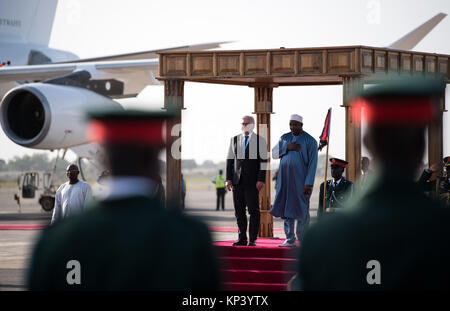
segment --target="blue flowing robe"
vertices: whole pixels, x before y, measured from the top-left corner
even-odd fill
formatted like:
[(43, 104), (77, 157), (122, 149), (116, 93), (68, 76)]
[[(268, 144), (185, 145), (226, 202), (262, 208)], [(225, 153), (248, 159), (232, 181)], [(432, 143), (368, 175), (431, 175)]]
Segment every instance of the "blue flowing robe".
[[(277, 217), (297, 219), (303, 224), (308, 219), (310, 195), (304, 195), (304, 185), (314, 185), (315, 174), (317, 165), (318, 151), (318, 146), (316, 141), (312, 136), (305, 132), (300, 135), (295, 137), (292, 133), (287, 133), (281, 136), (279, 142), (272, 150), (272, 155), (274, 159), (281, 158), (276, 187), (276, 194), (274, 202), (270, 212), (273, 216)], [(294, 141), (302, 146), (299, 151), (287, 151), (287, 145)]]

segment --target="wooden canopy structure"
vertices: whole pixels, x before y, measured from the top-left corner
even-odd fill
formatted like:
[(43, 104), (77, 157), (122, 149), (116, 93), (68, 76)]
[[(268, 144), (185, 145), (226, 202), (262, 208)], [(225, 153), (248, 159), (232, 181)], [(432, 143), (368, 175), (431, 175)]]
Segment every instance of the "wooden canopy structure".
[[(261, 133), (267, 141), (267, 147), (270, 152), (270, 118), (273, 111), (272, 98), (273, 88), (283, 86), (318, 85), (343, 85), (343, 104), (346, 114), (345, 137), (346, 159), (349, 163), (346, 172), (346, 178), (353, 181), (361, 174), (361, 127), (353, 122), (350, 101), (352, 93), (362, 89), (365, 83), (373, 83), (387, 74), (401, 73), (430, 76), (443, 75), (450, 81), (450, 55), (414, 52), (364, 46), (335, 47), (259, 50), (202, 51), (196, 52), (184, 51), (159, 53), (159, 80), (164, 81), (165, 89), (165, 108), (177, 111), (177, 118), (168, 127), (167, 131), (169, 140), (166, 154), (167, 166), (166, 185), (168, 202), (180, 203), (181, 189), (181, 159), (174, 159), (171, 152), (173, 142), (181, 137), (181, 131), (172, 132), (172, 125), (181, 123), (181, 110), (185, 108), (183, 101), (184, 81), (220, 84), (241, 85), (254, 88), (254, 111), (257, 121), (257, 129), (262, 124), (267, 125), (267, 133)], [(429, 163), (439, 162), (443, 157), (443, 113), (445, 109), (445, 92), (441, 97), (439, 116), (436, 122), (428, 128), (428, 155)], [(266, 183), (260, 194), (261, 225), (259, 236), (266, 237), (273, 237), (273, 220), (269, 212), (271, 203), (270, 192), (270, 172), (266, 178)]]

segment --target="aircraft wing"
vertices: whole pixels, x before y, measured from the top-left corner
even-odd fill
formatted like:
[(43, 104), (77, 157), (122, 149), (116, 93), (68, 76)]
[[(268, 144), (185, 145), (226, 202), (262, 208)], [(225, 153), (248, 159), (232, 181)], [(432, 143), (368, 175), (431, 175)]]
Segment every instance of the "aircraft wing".
[(106, 56), (90, 58), (76, 60), (68, 62), (60, 62), (63, 63), (75, 63), (86, 62), (103, 61), (126, 60), (134, 60), (151, 59), (158, 58), (158, 52), (169, 51), (177, 51), (181, 50), (186, 51), (194, 51), (214, 49), (215, 48), (220, 48), (221, 44), (232, 43), (230, 42), (211, 42), (213, 43), (196, 44), (169, 48), (163, 49), (144, 51), (131, 53), (121, 54)]
[(29, 81), (43, 80), (65, 75), (71, 73), (76, 69), (76, 65), (60, 65), (49, 64), (45, 65), (19, 66), (4, 67), (0, 68), (0, 83), (4, 82), (17, 81)]
[(156, 80), (158, 65), (158, 60), (128, 60), (126, 61), (91, 62), (89, 63), (57, 64), (7, 67), (0, 68), (0, 83), (4, 82), (19, 81), (41, 81), (56, 84), (69, 85), (88, 88), (92, 90), (96, 89), (88, 86), (110, 82), (120, 87), (108, 92), (97, 91), (101, 94), (110, 97), (129, 97), (137, 95), (140, 91), (148, 85), (157, 85), (161, 84)]
[(388, 48), (394, 49), (405, 50), (410, 50), (414, 48), (433, 28), (448, 15), (444, 13), (439, 13), (426, 22), (421, 25), (412, 31), (390, 45)]
[(144, 88), (148, 85), (156, 85), (160, 84), (156, 79), (158, 66), (157, 53), (162, 51), (193, 50), (205, 50), (220, 47), (221, 44), (230, 42), (214, 42), (207, 43), (174, 47), (170, 48), (101, 57), (75, 60), (76, 61), (26, 66), (9, 66), (0, 68), (0, 83), (15, 82), (23, 83), (41, 81), (45, 82), (86, 88), (101, 94), (112, 98), (136, 96)]

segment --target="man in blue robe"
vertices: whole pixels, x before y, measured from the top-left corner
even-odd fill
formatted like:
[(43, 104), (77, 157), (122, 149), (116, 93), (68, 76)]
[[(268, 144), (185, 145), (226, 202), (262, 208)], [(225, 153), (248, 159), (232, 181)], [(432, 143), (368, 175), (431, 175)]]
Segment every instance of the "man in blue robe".
[[(304, 231), (307, 227), (310, 219), (309, 210), (309, 203), (314, 183), (318, 154), (318, 145), (315, 139), (303, 130), (303, 121), (301, 116), (295, 114), (290, 117), (290, 126), (291, 132), (282, 135), (277, 145), (273, 148), (272, 153), (274, 159), (281, 159), (280, 163), (276, 188), (276, 194), (274, 202), (270, 212), (274, 216), (284, 218), (284, 229), (286, 236), (286, 241), (278, 246), (285, 247), (294, 247), (296, 244), (296, 236), (300, 240)], [(295, 234), (295, 220), (297, 220), (297, 229)]]

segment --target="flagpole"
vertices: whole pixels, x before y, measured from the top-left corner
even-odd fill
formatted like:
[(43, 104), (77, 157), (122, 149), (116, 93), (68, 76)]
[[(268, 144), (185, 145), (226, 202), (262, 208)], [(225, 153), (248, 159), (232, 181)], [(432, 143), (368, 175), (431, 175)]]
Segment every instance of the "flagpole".
[[(326, 210), (326, 194), (327, 174), (328, 162), (329, 142), (330, 132), (331, 116), (331, 112), (332, 108), (329, 108), (328, 111), (325, 121), (325, 123), (324, 128), (320, 137), (320, 145), (319, 150), (321, 151), (323, 147), (324, 146), (322, 142), (325, 142), (327, 147), (325, 161), (325, 170), (323, 195), (323, 209), (322, 213), (324, 214)], [(326, 141), (325, 139), (326, 136)]]
[(325, 214), (326, 208), (326, 191), (327, 175), (328, 157), (329, 140), (329, 136), (328, 135), (327, 142), (327, 146), (325, 162), (325, 166), (324, 183), (323, 200), (323, 209), (322, 214)]

